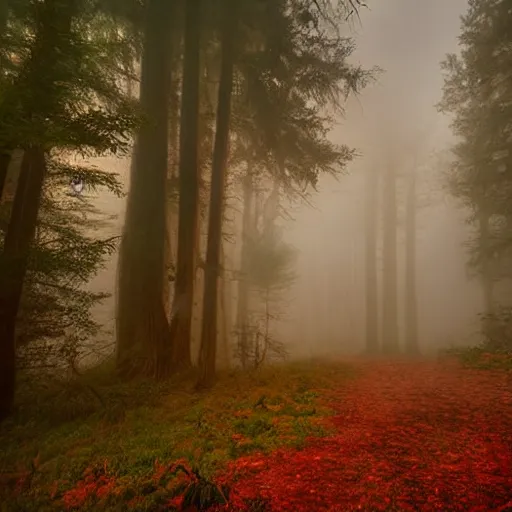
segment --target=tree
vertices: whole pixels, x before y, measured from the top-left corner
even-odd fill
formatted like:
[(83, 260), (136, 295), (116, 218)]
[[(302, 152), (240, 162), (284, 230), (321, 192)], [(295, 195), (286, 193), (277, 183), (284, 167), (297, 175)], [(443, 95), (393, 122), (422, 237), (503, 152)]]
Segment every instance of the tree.
[(416, 167), (407, 174), (408, 181), (406, 203), (405, 250), (405, 334), (405, 346), (406, 352), (410, 355), (417, 355), (419, 351), (418, 338), (418, 314), (417, 301), (416, 278), (416, 214), (417, 210), (416, 191)]
[(129, 193), (119, 259), (119, 280), (117, 322), (117, 362), (120, 372), (126, 374), (142, 370), (163, 377), (169, 373), (171, 349), (169, 338), (169, 328), (163, 303), (166, 219), (166, 195), (168, 148), (168, 114), (170, 86), (171, 44), (171, 23), (176, 2), (167, 0), (149, 0), (147, 4), (144, 38), (144, 47), (141, 65), (140, 104), (147, 119), (138, 132), (132, 159)]
[(452, 192), (468, 210), (468, 219), (475, 228), (475, 238), (471, 248), (470, 266), (482, 280), (484, 296), (484, 306), (488, 313), (494, 309), (498, 294), (497, 284), (500, 280), (502, 285), (511, 277), (512, 238), (509, 233), (512, 217), (510, 208), (512, 192), (510, 140), (512, 136), (512, 87), (510, 79), (511, 55), (508, 49), (512, 41), (512, 29), (509, 22), (510, 15), (508, 2), (495, 0), (470, 0), (468, 12), (462, 19), (460, 42), (460, 55), (449, 54), (442, 65), (445, 81), (439, 110), (453, 115), (452, 130), (459, 140), (453, 149), (454, 160), (450, 170), (449, 185)]
[(378, 175), (373, 167), (366, 170), (367, 175), (366, 188), (366, 210), (365, 214), (366, 230), (365, 262), (366, 266), (366, 352), (369, 354), (374, 354), (378, 352), (378, 316), (377, 261), (377, 222), (378, 200)]
[[(249, 242), (248, 261), (248, 281), (255, 296), (253, 302), (247, 327), (248, 333), (247, 356), (256, 369), (272, 357), (282, 358), (286, 356), (286, 351), (283, 344), (272, 336), (272, 324), (279, 316), (278, 308), (283, 299), (283, 293), (292, 285), (296, 278), (294, 269), (297, 253), (295, 249), (284, 241), (282, 231), (277, 224), (277, 211), (265, 212), (265, 208), (261, 213), (261, 225), (259, 229), (254, 230)], [(273, 200), (278, 189), (275, 185), (267, 200)]]
[(191, 328), (194, 294), (194, 284), (197, 265), (197, 249), (199, 214), (199, 122), (200, 88), (201, 10), (204, 3), (200, 0), (188, 0), (185, 9), (185, 27), (183, 69), (181, 104), (179, 183), (179, 205), (178, 244), (175, 285), (170, 327), (173, 350), (172, 361), (176, 369), (191, 366), (190, 342), (191, 338)]
[(391, 161), (386, 164), (383, 180), (383, 277), (382, 304), (383, 311), (382, 322), (382, 349), (384, 353), (391, 354), (397, 353), (399, 349), (398, 314), (397, 271), (397, 256), (396, 239), (397, 215), (396, 192), (396, 171), (394, 167), (395, 163)]
[[(45, 154), (45, 148), (40, 141), (28, 142), (24, 150), (20, 176), (14, 201), (10, 222), (6, 233), (0, 266), (0, 420), (4, 419), (9, 413), (14, 402), (16, 366), (16, 320), (20, 306), (23, 284), (27, 268), (29, 251), (34, 238), (43, 184), (47, 169)], [(27, 118), (40, 117), (54, 111), (54, 104), (58, 99), (55, 89), (55, 81), (62, 76), (63, 70), (58, 61), (60, 52), (65, 52), (69, 44), (72, 20), (76, 13), (76, 1), (69, 1), (64, 6), (60, 0), (47, 0), (38, 6), (38, 23), (36, 27), (36, 40), (29, 61), (21, 78), (23, 84), (32, 94), (29, 100), (23, 105)], [(42, 80), (42, 75), (48, 78)]]
[[(91, 27), (99, 19), (86, 1), (45, 0), (22, 5), (16, 21), (8, 26), (15, 52), (11, 48), (7, 78), (1, 85), (0, 114), (2, 121), (0, 132), (0, 148), (23, 149), (22, 165), (0, 259), (0, 326), (1, 380), (0, 417), (4, 418), (12, 407), (15, 388), (16, 364), (16, 325), (35, 235), (44, 183), (49, 169), (70, 152), (79, 151), (83, 154), (117, 152), (126, 150), (126, 141), (135, 125), (135, 114), (117, 88), (117, 75), (112, 71), (117, 65), (116, 58), (106, 51), (98, 34), (91, 34)], [(80, 166), (67, 166), (81, 172)]]
[[(118, 237), (99, 238), (89, 235), (104, 226), (108, 221), (92, 205), (87, 192), (101, 188), (120, 196), (122, 190), (115, 176), (91, 167), (87, 171), (87, 180), (84, 184), (84, 190), (80, 195), (66, 194), (62, 191), (68, 189), (71, 179), (76, 176), (76, 168), (61, 160), (50, 159), (36, 228), (36, 236), (31, 248), (16, 325), (17, 367), (31, 372), (31, 378), (61, 370), (77, 368), (80, 361), (107, 348), (99, 344), (102, 327), (93, 316), (91, 308), (106, 298), (107, 294), (84, 290), (83, 285), (97, 273), (106, 258), (115, 251)], [(1, 212), (8, 215), (7, 207)]]
[(324, 2), (291, 2), (277, 1), (250, 4), (242, 12), (243, 28), (240, 32), (252, 36), (240, 43), (241, 55), (237, 63), (237, 94), (234, 98), (234, 129), (236, 136), (233, 146), (233, 159), (244, 165), (240, 179), (243, 184), (243, 218), (241, 258), (238, 275), (238, 291), (236, 331), (238, 336), (238, 350), (242, 365), (246, 366), (249, 343), (249, 302), (250, 292), (247, 248), (254, 233), (253, 225), (258, 216), (254, 214), (254, 185), (266, 179), (277, 180), (290, 196), (302, 198), (306, 187), (315, 185), (321, 173), (339, 174), (354, 155), (346, 146), (334, 145), (325, 137), (333, 120), (324, 114), (328, 108), (341, 112), (343, 100), (349, 93), (356, 92), (371, 78), (371, 72), (347, 64), (347, 58), (354, 49), (353, 42), (333, 31), (331, 22), (344, 23), (347, 11), (343, 16), (340, 9), (335, 15)]
[(237, 349), (242, 367), (247, 368), (248, 359), (249, 301), (249, 259), (250, 243), (253, 232), (253, 186), (251, 173), (249, 168), (243, 178), (243, 201), (242, 224), (241, 245), (240, 270), (238, 278), (237, 311), (237, 316), (236, 329), (238, 340), (238, 344)]
[(224, 208), (225, 180), (229, 146), (231, 107), (231, 99), (233, 87), (233, 75), (235, 55), (235, 34), (237, 27), (236, 4), (237, 0), (225, 0), (225, 23), (222, 31), (220, 83), (218, 93), (218, 104), (214, 151), (212, 168), (207, 249), (205, 267), (205, 280), (202, 333), (199, 365), (200, 373), (198, 388), (208, 388), (214, 383), (217, 339), (218, 299), (218, 283), (220, 271), (220, 262), (222, 238), (222, 223)]

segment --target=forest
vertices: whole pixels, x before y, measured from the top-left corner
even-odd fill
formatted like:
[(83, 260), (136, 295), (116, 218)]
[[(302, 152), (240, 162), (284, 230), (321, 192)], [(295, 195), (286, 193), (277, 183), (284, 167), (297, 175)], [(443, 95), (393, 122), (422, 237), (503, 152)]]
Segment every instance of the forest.
[(305, 512), (310, 511), (511, 511), (512, 507), (512, 273), (512, 98), (512, 7), (509, 0), (456, 0), (449, 9), (441, 0), (423, 6), (408, 0), (0, 0), (0, 511), (189, 511)]

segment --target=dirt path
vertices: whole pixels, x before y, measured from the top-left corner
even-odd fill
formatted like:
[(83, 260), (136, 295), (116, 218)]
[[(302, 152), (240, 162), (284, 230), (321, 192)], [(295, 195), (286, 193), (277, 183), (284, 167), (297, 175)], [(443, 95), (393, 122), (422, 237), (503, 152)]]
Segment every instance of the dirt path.
[(328, 438), (311, 440), (306, 449), (298, 452), (280, 450), (269, 457), (253, 456), (236, 462), (231, 471), (239, 478), (233, 489), (236, 495), (246, 498), (262, 497), (269, 502), (272, 511), (415, 511), (512, 511), (512, 380), (507, 374), (463, 369), (453, 363), (421, 362), (371, 362), (357, 364), (362, 374), (347, 388), (332, 391), (331, 401), (338, 414), (333, 418), (336, 434)]

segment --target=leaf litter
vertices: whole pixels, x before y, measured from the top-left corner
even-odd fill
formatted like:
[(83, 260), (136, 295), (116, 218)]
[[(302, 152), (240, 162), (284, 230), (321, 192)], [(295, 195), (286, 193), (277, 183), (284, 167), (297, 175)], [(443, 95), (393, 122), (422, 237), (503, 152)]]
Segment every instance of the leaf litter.
[(336, 432), (327, 438), (311, 438), (303, 450), (281, 449), (269, 455), (255, 454), (231, 462), (218, 480), (231, 485), (231, 504), (223, 510), (251, 510), (251, 504), (264, 503), (266, 507), (260, 510), (281, 511), (446, 511), (501, 512), (512, 511), (512, 392), (510, 375), (506, 373), (465, 369), (451, 362), (360, 362), (361, 376), (349, 385), (332, 390), (326, 400), (336, 414), (330, 420)]

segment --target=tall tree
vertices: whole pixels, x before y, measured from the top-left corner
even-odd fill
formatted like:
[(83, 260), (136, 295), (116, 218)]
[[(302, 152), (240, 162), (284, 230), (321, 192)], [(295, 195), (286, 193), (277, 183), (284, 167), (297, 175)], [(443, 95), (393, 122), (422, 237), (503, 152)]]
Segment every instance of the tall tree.
[(510, 229), (512, 214), (510, 206), (512, 198), (512, 152), (509, 147), (512, 136), (512, 84), (510, 72), (512, 68), (512, 55), (509, 49), (512, 42), (512, 26), (510, 22), (510, 2), (500, 0), (469, 0), (467, 13), (462, 19), (459, 41), (460, 55), (449, 54), (442, 65), (444, 76), (443, 98), (439, 106), (440, 111), (453, 115), (452, 129), (458, 140), (453, 149), (454, 160), (450, 170), (449, 183), (452, 192), (467, 209), (469, 221), (475, 230), (475, 239), (472, 245), (469, 263), (480, 279), (483, 290), (485, 314), (493, 311), (497, 297), (497, 280), (511, 280), (512, 237)]
[(237, 315), (236, 328), (238, 340), (238, 344), (237, 348), (242, 367), (246, 368), (248, 361), (248, 337), (249, 321), (248, 317), (249, 307), (249, 284), (248, 280), (250, 240), (253, 229), (252, 215), (253, 213), (253, 189), (252, 178), (249, 167), (243, 179), (243, 206), (242, 221), (241, 244), (240, 269), (238, 279), (237, 302)]
[(379, 323), (378, 314), (378, 292), (377, 269), (377, 223), (378, 201), (378, 175), (375, 168), (367, 168), (366, 195), (366, 204), (365, 219), (366, 225), (365, 234), (366, 244), (365, 248), (366, 282), (366, 353), (375, 355), (378, 351), (378, 327)]
[(148, 0), (145, 14), (144, 45), (141, 66), (140, 103), (146, 118), (137, 135), (132, 159), (130, 186), (119, 258), (119, 270), (117, 324), (117, 362), (120, 372), (126, 374), (143, 369), (160, 377), (166, 376), (170, 368), (171, 349), (169, 340), (168, 325), (163, 305), (165, 236), (166, 230), (165, 216), (168, 150), (168, 115), (170, 84), (171, 46), (171, 24), (176, 2), (167, 0)]
[(396, 354), (399, 350), (398, 309), (397, 270), (397, 236), (396, 232), (397, 224), (396, 181), (396, 172), (393, 161), (387, 163), (383, 178), (383, 257), (382, 322), (382, 351), (387, 354)]
[[(4, 419), (9, 413), (13, 405), (15, 389), (16, 367), (16, 319), (18, 314), (30, 250), (35, 234), (40, 201), (47, 168), (45, 153), (47, 149), (41, 139), (36, 137), (25, 144), (21, 170), (9, 224), (0, 261), (0, 420)], [(61, 56), (69, 54), (72, 26), (72, 22), (77, 10), (77, 0), (47, 0), (36, 4), (34, 16), (36, 20), (34, 44), (29, 58), (19, 80), (18, 86), (30, 95), (22, 104), (23, 113), (26, 119), (34, 119), (36, 123), (49, 114), (55, 112), (59, 96), (59, 80), (67, 80), (69, 75)]]
[[(481, 278), (484, 300), (484, 313), (487, 315), (492, 315), (494, 308), (494, 286), (492, 258), (487, 257), (483, 259), (481, 266)], [(491, 250), (491, 235), (489, 214), (487, 212), (487, 208), (482, 204), (480, 204), (477, 225), (479, 244), (480, 248), (484, 252)]]
[(418, 316), (416, 276), (416, 216), (417, 212), (416, 187), (416, 170), (414, 167), (407, 177), (408, 179), (406, 209), (405, 255), (405, 337), (406, 335), (405, 344), (406, 352), (411, 355), (415, 355), (419, 353), (418, 330)]
[(224, 26), (222, 30), (221, 53), (221, 69), (218, 95), (215, 140), (212, 169), (207, 247), (205, 267), (205, 281), (202, 332), (199, 364), (200, 374), (198, 382), (198, 388), (208, 388), (214, 383), (217, 344), (218, 290), (222, 236), (222, 222), (224, 210), (225, 181), (228, 161), (233, 78), (235, 54), (235, 34), (237, 27), (237, 0), (224, 0)]
[(194, 297), (194, 285), (197, 262), (197, 249), (199, 214), (199, 124), (200, 86), (201, 10), (204, 3), (200, 0), (187, 0), (185, 10), (185, 26), (181, 110), (179, 180), (178, 246), (174, 295), (170, 326), (173, 349), (172, 361), (176, 369), (191, 366), (191, 332)]
[[(9, 4), (8, 0), (3, 0), (0, 3), (0, 70), (3, 74), (6, 61), (5, 54), (6, 49), (5, 46), (5, 40), (6, 30), (9, 14)], [(2, 147), (0, 150), (0, 200), (2, 196), (7, 176), (9, 163), (11, 159), (11, 151), (7, 147)], [(4, 76), (0, 80), (0, 90), (5, 87), (4, 80)]]

